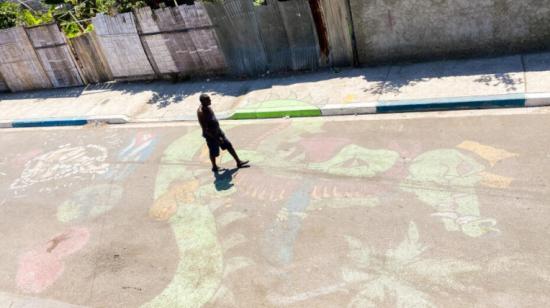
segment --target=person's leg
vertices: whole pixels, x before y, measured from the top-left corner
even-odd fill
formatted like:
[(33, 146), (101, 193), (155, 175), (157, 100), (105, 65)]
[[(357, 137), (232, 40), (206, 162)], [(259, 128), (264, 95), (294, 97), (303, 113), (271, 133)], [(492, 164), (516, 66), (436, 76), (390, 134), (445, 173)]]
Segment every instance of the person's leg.
[(217, 165), (216, 160), (216, 156), (215, 156), (211, 154), (209, 155), (212, 166), (212, 171), (215, 171), (213, 172), (219, 171), (219, 167)]
[(222, 133), (219, 139), (219, 147), (223, 150), (227, 150), (234, 159), (236, 161), (238, 169), (239, 168), (241, 168), (245, 166), (250, 162), (246, 160), (245, 161), (241, 160), (235, 150), (231, 143), (222, 132)]
[(228, 151), (237, 163), (237, 167), (242, 167), (249, 163), (249, 161), (242, 161), (238, 156), (234, 148), (230, 142), (227, 142), (226, 147)]
[(220, 148), (218, 142), (214, 140), (207, 139), (207, 144), (209, 151), (209, 156), (212, 166), (212, 171), (215, 172), (219, 171), (219, 167), (217, 166), (216, 159), (219, 156), (220, 152)]

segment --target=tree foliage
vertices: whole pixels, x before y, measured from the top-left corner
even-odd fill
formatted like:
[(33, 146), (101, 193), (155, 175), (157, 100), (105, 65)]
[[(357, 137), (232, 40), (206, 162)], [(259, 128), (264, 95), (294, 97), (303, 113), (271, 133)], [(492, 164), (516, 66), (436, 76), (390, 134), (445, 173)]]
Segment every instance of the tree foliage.
[(29, 26), (40, 25), (38, 24), (48, 23), (53, 21), (53, 8), (45, 12), (39, 12), (32, 10), (23, 8), (18, 4), (10, 2), (2, 2), (0, 5), (0, 29), (8, 28), (20, 25)]
[[(44, 5), (49, 8), (47, 11), (38, 11), (23, 7), (19, 4), (11, 2), (0, 2), (0, 29), (7, 28), (19, 25), (28, 26), (32, 26), (56, 21), (68, 37), (71, 38), (93, 30), (91, 19), (99, 13), (103, 13), (113, 15), (117, 13), (125, 13), (142, 7), (149, 6), (153, 8), (157, 8), (162, 5), (172, 6), (184, 3), (189, 4), (195, 1), (185, 0), (42, 0)], [(259, 2), (264, 0), (253, 0)]]
[(1, 3), (0, 4), (0, 29), (2, 29), (12, 27), (17, 25), (18, 16), (19, 12), (19, 5), (16, 4), (11, 2), (3, 2)]

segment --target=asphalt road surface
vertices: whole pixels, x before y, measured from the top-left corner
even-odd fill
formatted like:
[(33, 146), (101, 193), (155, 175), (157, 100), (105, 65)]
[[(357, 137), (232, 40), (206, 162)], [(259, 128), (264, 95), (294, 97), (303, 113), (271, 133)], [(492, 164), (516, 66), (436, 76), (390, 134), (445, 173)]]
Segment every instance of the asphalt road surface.
[(8, 307), (366, 307), (541, 307), (550, 304), (550, 246), (549, 235), (550, 113), (547, 108), (410, 115), (234, 122), (222, 122), (222, 126), (242, 157), (252, 161), (251, 168), (237, 170), (228, 153), (222, 154), (221, 165), (227, 169), (215, 176), (210, 170), (207, 150), (196, 125), (184, 124), (9, 130), (1, 130), (0, 179), (0, 307)]

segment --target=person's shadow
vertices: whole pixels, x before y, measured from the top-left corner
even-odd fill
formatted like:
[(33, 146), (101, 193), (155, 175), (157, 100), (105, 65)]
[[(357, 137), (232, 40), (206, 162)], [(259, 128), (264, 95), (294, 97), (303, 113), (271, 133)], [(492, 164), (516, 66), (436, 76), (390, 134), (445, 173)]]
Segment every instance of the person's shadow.
[(224, 169), (220, 171), (216, 172), (214, 172), (215, 179), (214, 184), (217, 191), (225, 191), (230, 189), (235, 185), (232, 183), (233, 179), (233, 175), (240, 169), (236, 168), (232, 168), (234, 169)]

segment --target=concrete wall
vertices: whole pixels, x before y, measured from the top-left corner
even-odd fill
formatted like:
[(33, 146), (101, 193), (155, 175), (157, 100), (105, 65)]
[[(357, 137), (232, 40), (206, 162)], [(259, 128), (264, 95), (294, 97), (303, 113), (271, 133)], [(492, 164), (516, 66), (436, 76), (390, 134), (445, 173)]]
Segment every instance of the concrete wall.
[(360, 64), (376, 64), (397, 60), (409, 60), (432, 59), (436, 57), (452, 57), (477, 54), (484, 55), (531, 50), (550, 47), (550, 0), (380, 0), (350, 0)]

